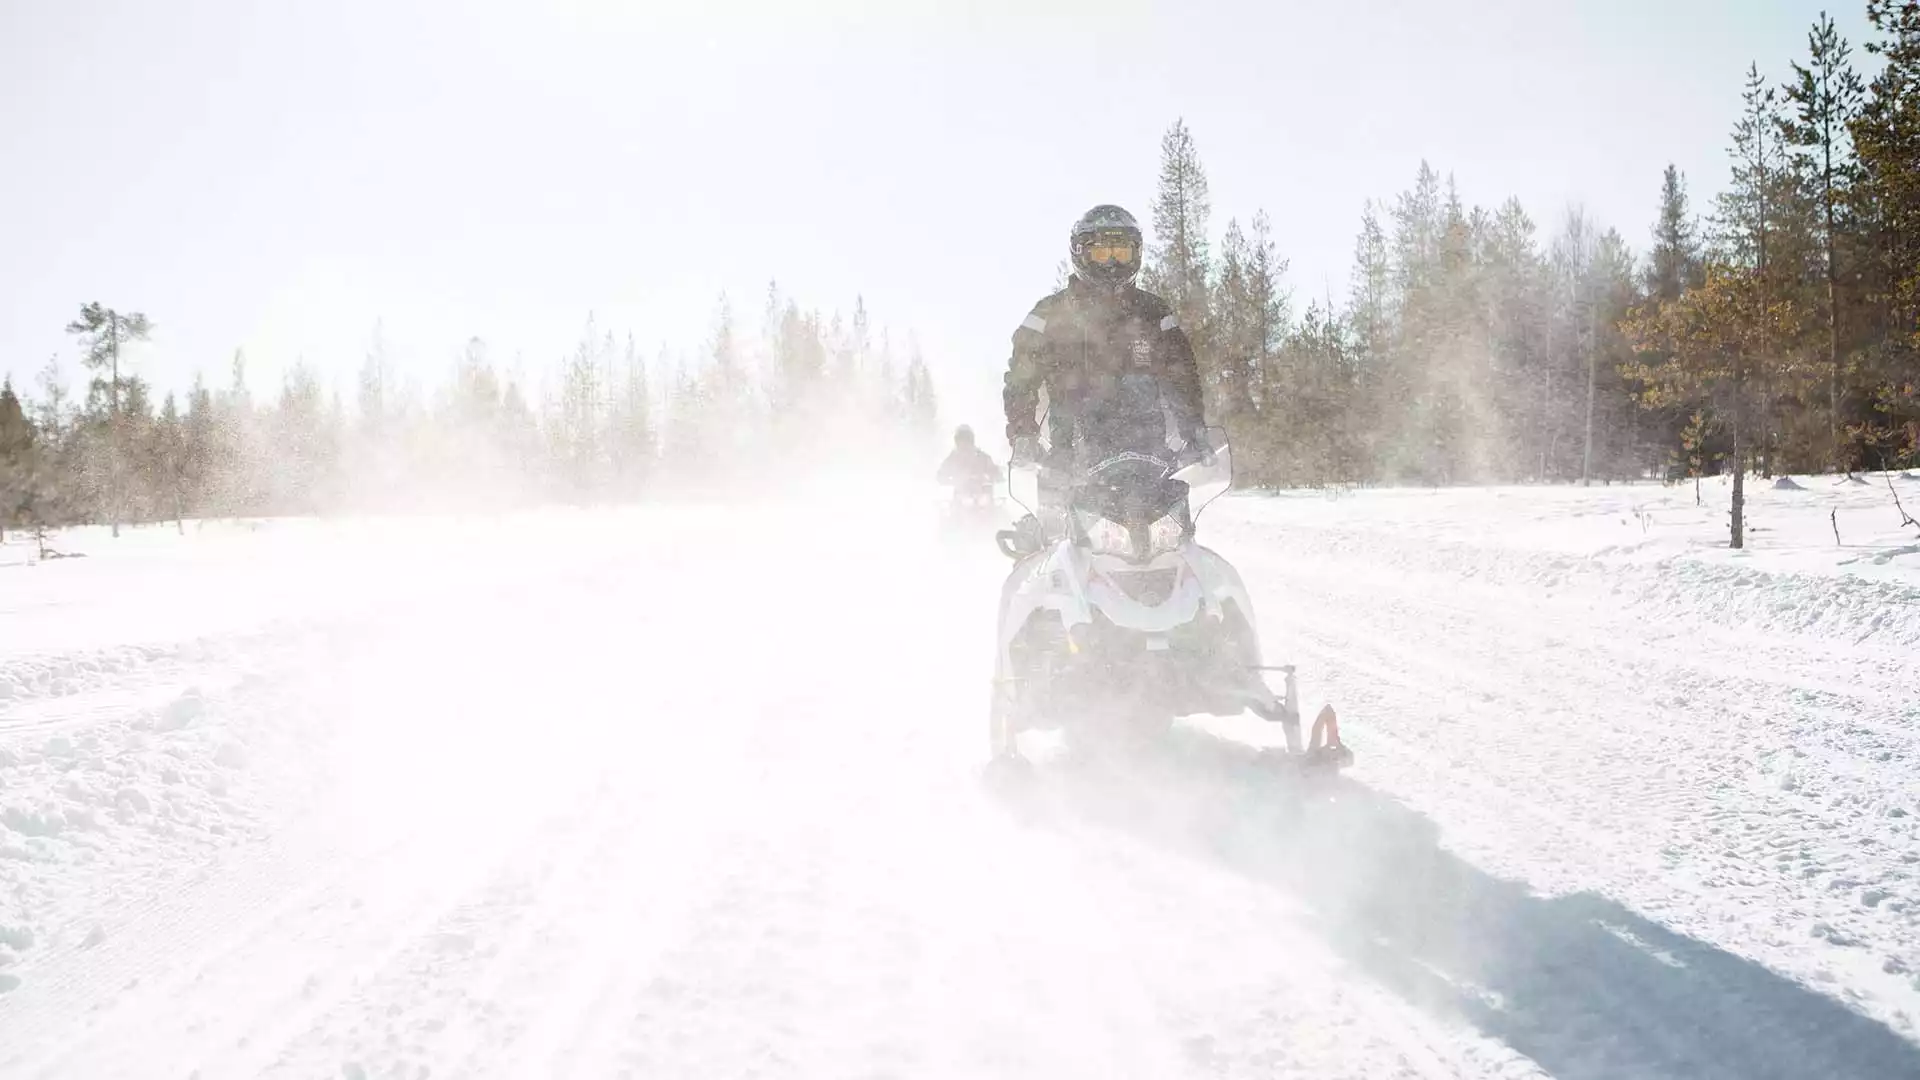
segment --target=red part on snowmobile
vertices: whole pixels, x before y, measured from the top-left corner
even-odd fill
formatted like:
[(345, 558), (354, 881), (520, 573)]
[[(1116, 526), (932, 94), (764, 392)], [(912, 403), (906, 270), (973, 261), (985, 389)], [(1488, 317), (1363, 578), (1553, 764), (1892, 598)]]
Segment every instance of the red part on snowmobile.
[(1352, 753), (1341, 741), (1337, 714), (1331, 705), (1325, 705), (1318, 713), (1312, 727), (1308, 744), (1303, 756), (1307, 764), (1337, 769), (1352, 765), (1354, 758)]

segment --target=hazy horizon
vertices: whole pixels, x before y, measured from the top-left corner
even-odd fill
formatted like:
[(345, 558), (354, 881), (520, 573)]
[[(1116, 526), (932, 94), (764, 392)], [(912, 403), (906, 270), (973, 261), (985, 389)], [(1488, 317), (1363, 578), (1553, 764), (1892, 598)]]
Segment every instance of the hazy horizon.
[[(62, 327), (87, 300), (148, 313), (158, 330), (131, 363), (161, 391), (186, 387), (197, 369), (219, 386), (235, 348), (245, 348), (258, 391), (301, 356), (348, 399), (376, 318), (404, 375), (432, 385), (472, 335), (504, 366), (521, 356), (534, 394), (540, 371), (572, 347), (591, 310), (601, 328), (633, 333), (643, 352), (698, 350), (724, 290), (746, 330), (755, 330), (769, 279), (805, 307), (850, 314), (857, 295), (903, 353), (912, 331), (932, 365), (946, 420), (997, 429), (997, 386), (1010, 329), (1053, 280), (1067, 224), (1090, 203), (1117, 200), (1147, 220), (1162, 131), (1184, 117), (1212, 182), (1213, 232), (1267, 210), (1297, 309), (1328, 294), (1340, 305), (1363, 202), (1404, 191), (1424, 158), (1480, 205), (1518, 196), (1546, 235), (1570, 203), (1644, 250), (1665, 164), (1679, 164), (1701, 213), (1727, 177), (1725, 151), (1747, 63), (1778, 79), (1824, 4), (1631, 3), (1540, 9), (1515, 2), (1399, 13), (1380, 1), (1318, 12), (1299, 5), (1042, 4), (948, 11), (939, 5), (835, 3), (800, 13), (766, 3), (644, 14), (610, 3), (575, 2), (537, 16), (427, 5), (344, 4), (318, 15), (205, 2), (162, 10), (129, 3), (11, 4), (0, 18), (0, 137), (18, 166), (1, 176), (0, 367), (23, 391), (55, 351), (78, 380), (77, 352)], [(1833, 11), (1864, 69), (1864, 16), (1855, 4)]]

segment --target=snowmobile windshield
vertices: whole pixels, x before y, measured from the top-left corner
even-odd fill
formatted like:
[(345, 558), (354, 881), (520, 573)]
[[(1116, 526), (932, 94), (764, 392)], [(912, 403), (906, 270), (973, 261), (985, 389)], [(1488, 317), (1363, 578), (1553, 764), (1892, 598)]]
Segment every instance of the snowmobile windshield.
[(1209, 427), (1204, 432), (1214, 459), (1210, 462), (1194, 462), (1174, 472), (1170, 478), (1187, 486), (1187, 499), (1190, 513), (1196, 520), (1204, 508), (1230, 488), (1232, 479), (1231, 448), (1227, 441), (1225, 428)]
[[(1232, 474), (1231, 455), (1224, 428), (1212, 427), (1204, 432), (1212, 454), (1212, 462), (1199, 461), (1176, 468), (1179, 455), (1163, 447), (1150, 452), (1123, 452), (1106, 455), (1069, 483), (1081, 508), (1098, 513), (1107, 506), (1130, 517), (1144, 514), (1148, 506), (1158, 502), (1163, 513), (1184, 495), (1188, 521), (1196, 519), (1202, 509), (1230, 488)], [(1010, 463), (1007, 476), (1009, 499), (1036, 516), (1043, 513), (1041, 468), (1035, 463)]]
[(1170, 454), (1161, 456), (1124, 452), (1106, 458), (1090, 468), (1073, 490), (1072, 503), (1076, 510), (1097, 515), (1128, 529), (1146, 526), (1176, 510), (1187, 492), (1187, 486), (1173, 479), (1174, 464)]
[(1210, 456), (1182, 467), (1176, 467), (1179, 454), (1124, 451), (1107, 456), (1088, 469), (1073, 487), (1070, 500), (1076, 535), (1093, 551), (1143, 562), (1175, 550), (1191, 538), (1197, 513), (1229, 487), (1231, 476), (1231, 462), (1223, 431), (1209, 431)]

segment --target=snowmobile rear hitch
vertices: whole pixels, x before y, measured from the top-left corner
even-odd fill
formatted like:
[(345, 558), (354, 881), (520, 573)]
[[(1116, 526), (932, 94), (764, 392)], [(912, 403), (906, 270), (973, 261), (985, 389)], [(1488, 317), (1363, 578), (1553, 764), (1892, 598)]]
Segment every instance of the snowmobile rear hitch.
[(1300, 724), (1296, 670), (1295, 665), (1246, 665), (1249, 672), (1279, 672), (1285, 675), (1284, 694), (1277, 701), (1270, 695), (1263, 697), (1254, 694), (1249, 700), (1249, 706), (1261, 719), (1280, 723), (1286, 731), (1290, 757), (1310, 766), (1330, 766), (1336, 769), (1353, 764), (1353, 754), (1341, 740), (1337, 713), (1330, 704), (1323, 706), (1314, 720), (1306, 745), (1301, 747), (1298, 735)]

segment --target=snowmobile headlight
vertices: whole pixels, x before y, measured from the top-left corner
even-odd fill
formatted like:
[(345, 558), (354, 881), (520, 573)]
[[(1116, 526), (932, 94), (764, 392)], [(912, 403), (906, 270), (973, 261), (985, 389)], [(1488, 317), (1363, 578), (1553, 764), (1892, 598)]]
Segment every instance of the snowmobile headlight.
[(1171, 514), (1158, 519), (1148, 529), (1149, 558), (1177, 550), (1185, 539), (1185, 529)]
[(1134, 554), (1133, 536), (1125, 527), (1097, 514), (1081, 512), (1079, 516), (1080, 525), (1087, 538), (1090, 549), (1096, 553), (1114, 555), (1131, 558)]

